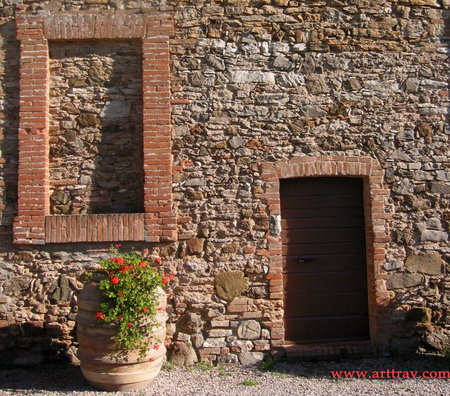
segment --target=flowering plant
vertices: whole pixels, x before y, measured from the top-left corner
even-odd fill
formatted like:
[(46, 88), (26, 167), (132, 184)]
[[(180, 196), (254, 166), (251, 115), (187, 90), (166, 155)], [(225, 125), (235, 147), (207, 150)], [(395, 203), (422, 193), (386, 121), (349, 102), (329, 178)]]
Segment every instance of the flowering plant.
[[(116, 349), (133, 350), (138, 350), (141, 361), (145, 356), (148, 345), (148, 337), (151, 336), (154, 318), (157, 313), (157, 302), (161, 295), (158, 291), (158, 287), (163, 286), (169, 282), (175, 276), (167, 274), (163, 275), (149, 265), (148, 261), (143, 258), (148, 251), (144, 250), (143, 254), (134, 250), (129, 253), (119, 253), (118, 249), (122, 245), (111, 246), (111, 253), (112, 257), (99, 261), (100, 268), (96, 272), (101, 274), (99, 283), (92, 283), (92, 287), (97, 287), (101, 297), (101, 310), (96, 315), (97, 319), (103, 323), (116, 325)], [(155, 261), (158, 265), (162, 260), (158, 257)], [(87, 277), (88, 282), (93, 274)]]

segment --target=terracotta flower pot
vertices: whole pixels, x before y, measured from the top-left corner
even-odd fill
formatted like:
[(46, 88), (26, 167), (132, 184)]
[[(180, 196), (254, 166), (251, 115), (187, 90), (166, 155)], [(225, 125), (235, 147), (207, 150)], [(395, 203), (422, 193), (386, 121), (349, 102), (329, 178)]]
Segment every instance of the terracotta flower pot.
[[(158, 287), (157, 292), (160, 296), (156, 302), (157, 314), (154, 321), (153, 334), (148, 340), (148, 352), (143, 360), (139, 362), (139, 352), (122, 350), (118, 351), (115, 347), (115, 338), (116, 330), (115, 325), (101, 324), (95, 316), (100, 310), (100, 296), (97, 290), (98, 284), (94, 282), (86, 284), (78, 297), (77, 332), (79, 346), (78, 351), (78, 357), (81, 363), (81, 369), (84, 376), (91, 385), (99, 389), (109, 391), (130, 391), (144, 388), (150, 384), (160, 371), (166, 351), (164, 344), (166, 336), (166, 328), (165, 324), (167, 320), (166, 305), (166, 295), (162, 289)], [(111, 353), (117, 353), (118, 357), (111, 358)]]

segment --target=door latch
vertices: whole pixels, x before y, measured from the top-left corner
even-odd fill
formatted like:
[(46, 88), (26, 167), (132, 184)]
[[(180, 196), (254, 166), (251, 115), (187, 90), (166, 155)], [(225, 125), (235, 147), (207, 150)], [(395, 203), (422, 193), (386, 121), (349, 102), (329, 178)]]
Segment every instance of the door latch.
[(313, 258), (300, 258), (296, 259), (296, 262), (299, 263), (306, 263), (315, 261), (315, 259)]

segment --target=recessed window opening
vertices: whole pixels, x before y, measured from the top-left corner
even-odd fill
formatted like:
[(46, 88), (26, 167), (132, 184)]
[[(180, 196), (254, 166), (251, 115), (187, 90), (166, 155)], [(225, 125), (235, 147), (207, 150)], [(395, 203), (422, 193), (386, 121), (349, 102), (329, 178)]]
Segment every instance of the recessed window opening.
[(75, 214), (127, 213), (144, 213), (143, 123), (142, 66), (142, 43), (138, 40), (88, 40), (82, 41), (58, 41), (49, 43), (50, 59), (50, 159), (50, 213), (66, 215)]

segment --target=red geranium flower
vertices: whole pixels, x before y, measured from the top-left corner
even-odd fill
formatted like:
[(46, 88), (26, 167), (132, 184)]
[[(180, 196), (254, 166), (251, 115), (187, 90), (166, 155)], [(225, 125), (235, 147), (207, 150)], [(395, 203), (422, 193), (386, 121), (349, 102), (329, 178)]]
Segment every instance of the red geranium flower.
[(96, 287), (97, 285), (95, 283), (91, 286)]
[(161, 345), (155, 345), (154, 348), (156, 350), (158, 350), (160, 346)]
[(120, 269), (120, 270), (122, 273), (126, 273), (127, 269), (128, 269), (127, 266), (122, 266)]
[(102, 317), (101, 312), (97, 312), (96, 317), (98, 319), (102, 319)]
[(121, 246), (121, 244), (115, 244), (115, 248), (120, 248)]
[(113, 256), (110, 260), (111, 262), (115, 262), (116, 260)]
[(156, 258), (155, 262), (158, 264), (162, 263), (161, 262), (161, 257), (157, 257), (159, 258)]
[(153, 362), (155, 360), (153, 358), (149, 358), (149, 362)]
[(168, 279), (165, 277), (163, 278), (162, 279), (162, 283), (167, 284), (168, 283)]
[(147, 312), (148, 310), (147, 306), (146, 308), (145, 306), (143, 309), (144, 312)]
[(175, 275), (173, 274), (171, 274), (170, 277), (171, 280), (175, 278)]
[(112, 277), (110, 280), (112, 284), (118, 284), (119, 282), (119, 278), (117, 277)]
[(119, 316), (120, 319), (124, 317), (123, 316), (121, 313)]
[(141, 267), (146, 267), (146, 263), (144, 262), (140, 262), (139, 265)]
[(146, 254), (148, 253), (148, 249), (144, 249), (143, 253)]
[(120, 257), (115, 260), (117, 264), (121, 265), (124, 264), (124, 259), (121, 257)]
[(127, 325), (127, 327), (132, 327), (131, 323), (128, 322)]
[(120, 292), (118, 293), (118, 297), (122, 297), (123, 294)]

